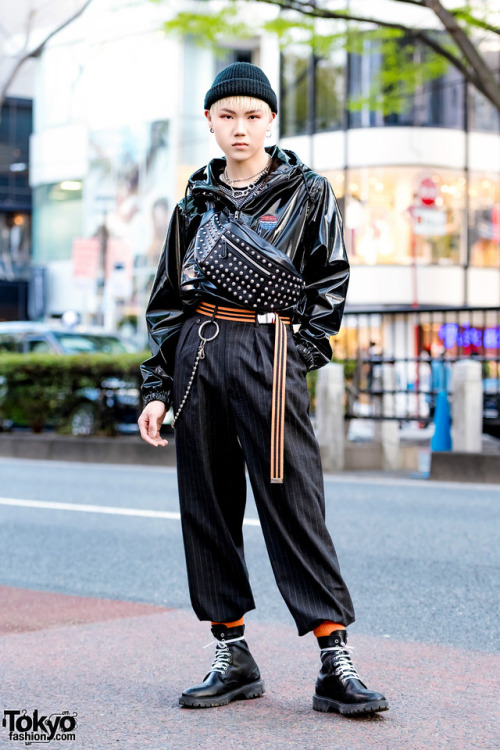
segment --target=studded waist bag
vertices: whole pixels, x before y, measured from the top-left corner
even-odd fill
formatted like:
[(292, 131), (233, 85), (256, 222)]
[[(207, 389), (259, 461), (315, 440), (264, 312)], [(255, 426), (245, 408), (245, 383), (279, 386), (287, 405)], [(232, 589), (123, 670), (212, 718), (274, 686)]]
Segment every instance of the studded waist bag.
[(234, 218), (228, 218), (223, 214), (214, 213), (200, 226), (195, 240), (194, 255), (195, 261), (208, 279), (217, 287), (218, 293), (229, 301), (259, 311), (279, 311), (294, 307), (302, 296), (305, 284), (302, 278), (287, 255), (272, 245), (251, 229)]

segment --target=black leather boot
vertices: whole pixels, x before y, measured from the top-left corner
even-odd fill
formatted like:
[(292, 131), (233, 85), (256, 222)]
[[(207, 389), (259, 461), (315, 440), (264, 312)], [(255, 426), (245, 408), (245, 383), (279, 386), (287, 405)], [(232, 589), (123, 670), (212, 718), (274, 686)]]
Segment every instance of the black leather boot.
[(179, 700), (180, 706), (198, 708), (223, 706), (236, 699), (249, 698), (255, 698), (261, 696), (265, 690), (258, 667), (250, 652), (244, 637), (244, 625), (236, 627), (228, 628), (222, 624), (212, 626), (212, 633), (217, 640), (215, 657), (210, 670), (202, 683), (184, 691)]
[(333, 711), (345, 715), (353, 715), (368, 714), (381, 711), (388, 710), (388, 704), (384, 695), (368, 690), (359, 677), (352, 663), (350, 654), (347, 648), (347, 634), (345, 630), (337, 630), (328, 636), (318, 638), (321, 654), (322, 666), (316, 682), (316, 690), (313, 699), (313, 708), (318, 711), (326, 712)]

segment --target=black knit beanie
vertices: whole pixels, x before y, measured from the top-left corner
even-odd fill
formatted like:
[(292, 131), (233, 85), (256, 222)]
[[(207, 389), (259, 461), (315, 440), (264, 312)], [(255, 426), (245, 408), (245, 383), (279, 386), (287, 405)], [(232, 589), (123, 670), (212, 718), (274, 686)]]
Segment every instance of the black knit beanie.
[(206, 94), (203, 107), (208, 110), (214, 103), (223, 98), (234, 96), (248, 96), (262, 100), (270, 106), (272, 112), (277, 113), (278, 109), (277, 98), (266, 75), (259, 67), (247, 62), (236, 62), (223, 69), (215, 78), (212, 86)]

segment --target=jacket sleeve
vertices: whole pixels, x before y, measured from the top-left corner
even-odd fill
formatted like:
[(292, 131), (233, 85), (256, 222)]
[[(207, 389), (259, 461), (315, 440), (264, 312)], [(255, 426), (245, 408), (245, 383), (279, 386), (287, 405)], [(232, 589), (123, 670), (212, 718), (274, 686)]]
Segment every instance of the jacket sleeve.
[(302, 272), (306, 285), (305, 292), (305, 301), (301, 311), (301, 326), (295, 337), (297, 348), (309, 370), (317, 369), (331, 361), (332, 351), (329, 340), (331, 335), (338, 333), (341, 323), (348, 286), (350, 270), (344, 243), (341, 217), (335, 196), (328, 179), (321, 177), (318, 192), (313, 197), (314, 207), (308, 219), (304, 238), (305, 250)]
[(143, 379), (141, 394), (145, 405), (153, 400), (163, 401), (168, 408), (171, 403), (175, 351), (181, 328), (185, 318), (179, 292), (179, 276), (183, 251), (183, 217), (180, 206), (177, 205), (171, 218), (168, 232), (164, 243), (150, 297), (145, 313), (150, 348), (152, 356), (141, 364), (140, 368)]

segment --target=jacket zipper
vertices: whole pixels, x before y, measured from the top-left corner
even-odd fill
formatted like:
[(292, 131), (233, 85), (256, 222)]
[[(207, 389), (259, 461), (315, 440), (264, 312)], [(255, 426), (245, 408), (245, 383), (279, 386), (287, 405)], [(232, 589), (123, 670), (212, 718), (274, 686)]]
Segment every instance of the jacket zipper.
[(241, 256), (248, 262), (258, 269), (260, 273), (263, 273), (270, 277), (271, 272), (265, 269), (261, 268), (261, 266), (243, 251), (228, 239), (224, 236), (224, 242), (228, 244), (232, 247), (236, 254)]

